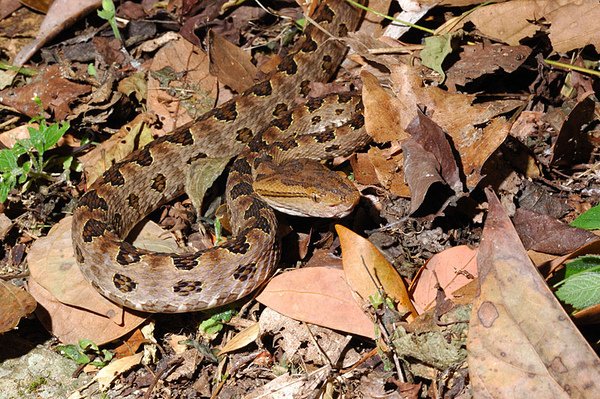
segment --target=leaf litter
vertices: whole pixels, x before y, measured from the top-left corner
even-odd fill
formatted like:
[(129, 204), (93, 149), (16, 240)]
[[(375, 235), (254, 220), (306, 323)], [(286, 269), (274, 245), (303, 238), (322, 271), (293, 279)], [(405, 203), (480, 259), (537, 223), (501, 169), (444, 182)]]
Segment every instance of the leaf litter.
[[(597, 94), (592, 76), (598, 59), (597, 16), (600, 10), (596, 2), (514, 0), (475, 8), (477, 1), (451, 1), (442, 6), (421, 6), (405, 1), (397, 17), (413, 23), (435, 24), (439, 31), (400, 28), (375, 14), (345, 41), (352, 50), (333, 85), (311, 84), (314, 95), (362, 87), (366, 128), (376, 142), (348, 159), (334, 162), (339, 172), (352, 176), (364, 199), (352, 215), (335, 222), (285, 217), (284, 260), (277, 274), (254, 300), (248, 298), (235, 305), (238, 316), (203, 315), (151, 316), (118, 308), (81, 280), (72, 253), (68, 215), (76, 199), (107, 167), (150, 140), (192, 120), (241, 91), (278, 63), (279, 55), (298, 35), (303, 13), (288, 2), (266, 10), (250, 4), (171, 2), (161, 9), (144, 2), (125, 2), (116, 8), (120, 41), (94, 11), (101, 1), (54, 2), (43, 21), (28, 9), (14, 5), (3, 15), (0, 46), (13, 65), (28, 64), (28, 70), (1, 67), (2, 141), (9, 149), (27, 130), (25, 126), (42, 112), (49, 122), (70, 121), (71, 129), (45, 157), (46, 180), (25, 181), (10, 192), (2, 209), (2, 274), (6, 280), (0, 305), (7, 337), (19, 337), (24, 328), (46, 330), (64, 344), (86, 338), (117, 353), (117, 359), (95, 376), (109, 396), (160, 397), (164, 395), (210, 397), (526, 397), (536, 392), (549, 397), (598, 397), (598, 349), (590, 330), (575, 327), (600, 323), (597, 289), (599, 242), (593, 229), (599, 196)], [(200, 240), (204, 246), (218, 235), (200, 224), (219, 215), (227, 159), (209, 159), (195, 165), (195, 190), (204, 201), (177, 200), (149, 216), (168, 230), (156, 227), (146, 244), (163, 251), (185, 251)], [(369, 5), (385, 14), (399, 10), (384, 0)], [(200, 327), (208, 320), (220, 320), (214, 334), (203, 334)], [(18, 330), (11, 329), (33, 310), (39, 325), (23, 319)], [(569, 65), (574, 69), (551, 68), (550, 62)], [(583, 222), (569, 223), (591, 208)], [(36, 94), (41, 99), (42, 109), (31, 100)]]

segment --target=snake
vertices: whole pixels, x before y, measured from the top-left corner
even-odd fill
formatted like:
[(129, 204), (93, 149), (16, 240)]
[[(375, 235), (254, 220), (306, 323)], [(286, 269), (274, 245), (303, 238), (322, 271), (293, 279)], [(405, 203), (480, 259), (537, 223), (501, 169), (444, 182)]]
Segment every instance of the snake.
[[(81, 196), (73, 212), (71, 231), (75, 258), (83, 275), (98, 292), (110, 300), (127, 308), (155, 313), (176, 313), (201, 311), (232, 303), (261, 287), (269, 278), (279, 262), (281, 247), (276, 214), (271, 199), (265, 199), (263, 191), (270, 191), (273, 197), (297, 196), (294, 192), (280, 190), (272, 180), (272, 172), (284, 170), (281, 183), (309, 188), (308, 202), (319, 202), (331, 192), (335, 195), (350, 196), (350, 203), (356, 203), (357, 197), (345, 190), (342, 179), (333, 185), (317, 178), (296, 182), (291, 178), (301, 175), (305, 168), (321, 170), (320, 161), (350, 154), (367, 143), (370, 137), (365, 133), (360, 96), (356, 93), (332, 94), (317, 98), (308, 98), (311, 82), (325, 82), (333, 76), (346, 52), (346, 47), (338, 38), (357, 28), (361, 13), (343, 0), (321, 1), (312, 17), (314, 24), (307, 26), (302, 37), (269, 75), (237, 96), (166, 135), (159, 137), (110, 166)], [(199, 160), (224, 157), (232, 160), (225, 191), (233, 235), (224, 243), (207, 249), (179, 254), (155, 252), (133, 246), (126, 238), (132, 228), (158, 207), (184, 194), (186, 177), (192, 165)], [(305, 210), (284, 204), (280, 210), (307, 216)], [(349, 212), (349, 207), (332, 209), (327, 217), (338, 217)], [(299, 97), (306, 100), (297, 106)]]

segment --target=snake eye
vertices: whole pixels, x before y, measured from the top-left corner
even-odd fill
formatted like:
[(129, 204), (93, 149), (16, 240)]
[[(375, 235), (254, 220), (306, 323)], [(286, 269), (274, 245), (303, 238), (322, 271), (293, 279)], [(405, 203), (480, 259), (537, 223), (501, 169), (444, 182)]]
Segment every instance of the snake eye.
[(311, 195), (311, 199), (315, 202), (319, 202), (319, 197), (317, 193), (314, 193)]

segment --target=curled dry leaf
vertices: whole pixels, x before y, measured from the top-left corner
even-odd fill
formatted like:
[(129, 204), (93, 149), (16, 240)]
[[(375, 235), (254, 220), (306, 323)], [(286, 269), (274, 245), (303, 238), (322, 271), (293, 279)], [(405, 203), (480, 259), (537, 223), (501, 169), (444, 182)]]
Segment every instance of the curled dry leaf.
[(274, 277), (256, 299), (267, 306), (280, 313), (294, 319), (371, 338), (375, 335), (372, 321), (368, 318), (354, 299), (351, 291), (346, 283), (343, 270), (324, 267), (311, 267), (291, 271)]
[(336, 225), (336, 230), (339, 236), (342, 253), (342, 260), (346, 281), (350, 286), (364, 301), (368, 301), (371, 296), (375, 296), (382, 291), (389, 297), (398, 304), (398, 311), (402, 314), (407, 314), (407, 321), (413, 320), (417, 313), (409, 298), (407, 290), (403, 279), (377, 248), (369, 241), (341, 225)]
[(477, 260), (480, 280), (480, 294), (473, 304), (467, 343), (469, 370), (474, 397), (482, 398), (529, 398), (533, 396), (542, 398), (587, 398), (600, 397), (600, 361), (566, 314), (529, 259), (509, 219), (496, 196), (491, 190), (486, 189), (489, 206), (489, 211), (483, 233)]
[(28, 315), (34, 311), (37, 304), (34, 298), (22, 288), (17, 287), (12, 284), (0, 280), (0, 333), (3, 333), (16, 327), (20, 319)]
[(453, 299), (452, 293), (469, 283), (477, 276), (476, 250), (463, 245), (455, 247), (449, 248), (433, 256), (421, 269), (411, 285), (411, 290), (415, 307), (420, 314), (432, 307), (435, 302), (438, 287), (444, 291), (445, 295), (448, 299)]

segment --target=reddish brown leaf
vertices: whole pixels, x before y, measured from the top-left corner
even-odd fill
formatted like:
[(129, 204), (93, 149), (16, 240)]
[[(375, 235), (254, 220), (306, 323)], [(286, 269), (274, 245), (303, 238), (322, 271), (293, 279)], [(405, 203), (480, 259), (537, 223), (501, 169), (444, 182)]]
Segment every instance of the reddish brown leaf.
[(442, 289), (448, 299), (453, 299), (452, 293), (469, 283), (477, 276), (477, 268), (476, 257), (477, 251), (466, 246), (458, 246), (447, 249), (433, 256), (423, 267), (411, 285), (411, 290), (415, 307), (420, 315), (433, 306), (435, 302), (438, 287)]
[(580, 247), (593, 241), (600, 240), (599, 237), (588, 231), (570, 226), (548, 215), (543, 215), (527, 210), (519, 208), (515, 213), (513, 220), (515, 227), (524, 246), (527, 250), (532, 250), (557, 255), (563, 255), (574, 251)]
[(37, 305), (35, 299), (27, 292), (23, 289), (0, 280), (0, 333), (3, 333), (16, 327), (20, 319), (28, 315), (34, 311)]
[(576, 328), (549, 289), (528, 257), (508, 217), (494, 193), (487, 188), (489, 210), (477, 259), (480, 282), (480, 294), (473, 304), (467, 343), (469, 370), (474, 396), (480, 398), (496, 398), (500, 397), (521, 398), (535, 397), (546, 398), (585, 398), (600, 397), (600, 361)]
[(288, 272), (273, 278), (257, 298), (258, 301), (278, 312), (291, 318), (371, 338), (374, 338), (374, 327), (372, 322), (353, 299), (351, 288), (346, 284), (343, 270), (323, 267), (309, 267)]
[(52, 65), (45, 68), (41, 73), (36, 76), (32, 82), (27, 85), (15, 88), (8, 88), (0, 92), (0, 102), (5, 105), (10, 106), (31, 117), (38, 115), (40, 112), (39, 106), (32, 100), (37, 95), (40, 99), (45, 109), (49, 110), (54, 114), (54, 118), (58, 120), (64, 120), (70, 113), (70, 105), (79, 97), (90, 92), (92, 88), (88, 85), (84, 85), (70, 81), (64, 77), (58, 65)]
[(468, 83), (483, 75), (490, 74), (500, 70), (506, 73), (510, 73), (517, 69), (527, 58), (532, 51), (530, 47), (521, 45), (517, 46), (509, 46), (498, 44), (493, 45), (481, 43), (474, 44), (476, 45), (463, 46), (462, 51), (459, 55), (460, 59), (455, 63), (446, 71), (447, 77), (446, 84), (456, 92), (456, 85), (464, 86)]
[(341, 225), (336, 225), (336, 230), (339, 236), (342, 253), (342, 261), (346, 279), (349, 285), (361, 298), (361, 305), (371, 297), (375, 297), (380, 293), (384, 293), (397, 303), (398, 311), (402, 314), (407, 314), (407, 321), (413, 320), (417, 313), (410, 299), (403, 279), (377, 248), (368, 240)]
[(410, 189), (411, 199), (411, 205), (410, 212), (413, 213), (422, 205), (429, 190), (435, 183), (444, 183), (443, 178), (439, 175), (440, 167), (439, 163), (433, 154), (427, 151), (419, 144), (413, 140), (410, 139), (405, 141), (402, 145), (404, 157), (404, 170), (405, 178)]

